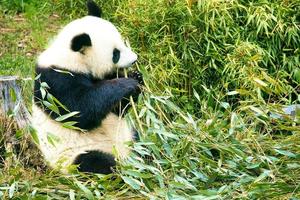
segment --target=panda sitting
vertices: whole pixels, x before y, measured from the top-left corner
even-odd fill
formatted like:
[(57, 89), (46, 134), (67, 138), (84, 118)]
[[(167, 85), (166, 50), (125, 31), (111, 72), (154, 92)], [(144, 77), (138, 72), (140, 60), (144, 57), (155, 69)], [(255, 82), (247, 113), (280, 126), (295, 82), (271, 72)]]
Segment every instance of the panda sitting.
[[(34, 91), (34, 101), (32, 111), (32, 124), (37, 132), (39, 140), (39, 147), (50, 166), (54, 168), (60, 167), (63, 172), (67, 173), (69, 165), (76, 164), (80, 172), (90, 172), (107, 174), (112, 172), (112, 168), (116, 163), (112, 152), (116, 151), (121, 158), (127, 157), (130, 151), (125, 142), (133, 141), (137, 133), (124, 120), (112, 111), (118, 107), (120, 100), (123, 106), (129, 103), (127, 99), (131, 96), (136, 98), (140, 92), (139, 86), (142, 82), (142, 75), (138, 72), (130, 73), (128, 78), (117, 76), (116, 69), (129, 67), (136, 62), (137, 56), (131, 49), (124, 44), (120, 34), (112, 23), (101, 18), (101, 10), (92, 0), (87, 3), (88, 16), (73, 21), (64, 27), (52, 43), (38, 58), (36, 72), (39, 78), (35, 80)], [(78, 122), (75, 126), (86, 131), (84, 132), (63, 127), (61, 122), (53, 120), (62, 115), (69, 113), (63, 107), (59, 107), (59, 114), (52, 111), (46, 107), (43, 100), (45, 96), (40, 89), (42, 82), (47, 83), (47, 91), (57, 99), (71, 112), (78, 111), (78, 115), (72, 117), (66, 120)], [(49, 141), (49, 137), (54, 137), (56, 142)]]

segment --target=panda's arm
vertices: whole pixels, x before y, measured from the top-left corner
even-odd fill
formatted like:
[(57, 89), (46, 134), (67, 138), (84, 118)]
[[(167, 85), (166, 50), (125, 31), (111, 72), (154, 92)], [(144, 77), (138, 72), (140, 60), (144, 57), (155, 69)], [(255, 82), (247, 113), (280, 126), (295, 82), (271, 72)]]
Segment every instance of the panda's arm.
[[(138, 71), (136, 70), (134, 71), (132, 71), (128, 72), (128, 78), (130, 78), (134, 79), (138, 81), (140, 85), (144, 85), (143, 75)], [(107, 80), (112, 79), (119, 78), (123, 78), (125, 77), (124, 72), (119, 70), (119, 71), (116, 72), (116, 71), (113, 72), (108, 74), (103, 78)]]
[[(35, 89), (35, 100), (40, 99), (41, 97), (39, 86), (40, 86), (39, 82), (46, 82), (51, 88), (47, 90), (72, 112), (75, 111), (79, 111), (80, 113), (79, 117), (68, 118), (68, 121), (78, 121), (77, 127), (89, 130), (100, 125), (101, 122), (119, 101), (124, 97), (128, 97), (138, 90), (138, 81), (130, 78), (123, 78), (97, 81), (95, 84), (89, 77), (79, 73), (72, 73), (72, 75), (68, 73), (61, 73), (51, 69), (38, 69), (37, 74), (41, 73), (40, 80), (36, 80)], [(52, 118), (58, 117), (53, 113), (46, 110)], [(65, 110), (61, 109), (61, 114), (65, 114)]]
[(97, 126), (115, 106), (119, 101), (125, 97), (127, 98), (137, 90), (138, 86), (137, 81), (133, 79), (119, 78), (120, 79), (104, 80), (96, 84), (91, 83), (87, 83), (86, 80), (78, 83), (78, 87), (74, 90), (72, 95), (76, 103), (73, 105), (68, 105), (72, 107), (71, 110), (80, 110), (80, 116), (78, 120), (80, 128), (89, 129)]
[[(121, 99), (120, 103), (117, 103), (113, 109), (112, 112), (118, 115), (126, 113), (131, 106), (130, 105), (130, 98), (126, 97), (125, 97)], [(144, 83), (142, 74), (138, 71), (132, 71), (128, 72), (128, 77), (134, 79), (138, 81), (140, 85), (143, 85)], [(117, 71), (119, 72), (115, 72), (108, 74), (105, 77), (105, 79), (109, 80), (110, 79), (121, 78), (125, 77), (125, 76), (122, 70)], [(139, 94), (140, 94), (141, 90), (137, 90), (132, 96), (134, 102), (137, 102)]]

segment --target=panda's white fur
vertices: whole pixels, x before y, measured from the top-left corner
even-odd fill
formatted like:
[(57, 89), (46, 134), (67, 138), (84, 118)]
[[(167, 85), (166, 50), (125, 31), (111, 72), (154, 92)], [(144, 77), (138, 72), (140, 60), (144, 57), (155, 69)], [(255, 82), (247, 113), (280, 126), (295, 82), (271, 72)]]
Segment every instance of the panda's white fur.
[[(113, 24), (103, 19), (93, 16), (88, 16), (75, 20), (65, 26), (49, 46), (39, 57), (37, 63), (37, 67), (47, 69), (56, 66), (67, 71), (76, 72), (84, 74), (90, 74), (95, 78), (101, 79), (115, 68), (123, 68), (128, 67), (137, 60), (137, 55), (128, 47), (124, 43), (119, 33)], [(79, 154), (84, 154), (89, 151), (95, 150), (111, 154), (116, 150), (121, 159), (129, 155), (129, 150), (126, 143), (133, 140), (134, 131), (128, 125), (124, 119), (110, 112), (106, 116), (101, 122), (101, 126), (86, 132), (65, 128), (58, 122), (54, 120), (39, 106), (34, 102), (32, 110), (32, 126), (36, 129), (39, 140), (39, 147), (50, 166), (54, 168), (60, 168), (61, 171), (66, 172), (69, 165), (71, 165)], [(74, 51), (70, 48), (71, 38), (83, 33), (89, 34), (92, 44), (92, 48), (88, 47), (84, 49), (84, 53)], [(120, 52), (120, 59), (115, 65), (112, 61), (112, 52), (116, 47)]]
[[(121, 36), (114, 25), (108, 21), (94, 16), (87, 16), (80, 19), (74, 20), (62, 29), (53, 42), (38, 58), (38, 64), (42, 67), (48, 67), (53, 65), (68, 69), (72, 69), (73, 71), (85, 73), (92, 73), (96, 77), (102, 78), (105, 73), (111, 71), (112, 67), (116, 67), (122, 68), (129, 67), (133, 62), (137, 60), (137, 55), (128, 47), (124, 44)], [(72, 37), (82, 33), (87, 33), (91, 38), (93, 49), (87, 48), (84, 56), (79, 52), (75, 52), (70, 49), (70, 43), (68, 43)], [(114, 66), (111, 60), (111, 53), (114, 48), (118, 48), (122, 54), (118, 63)]]
[(67, 173), (69, 167), (77, 156), (84, 153), (89, 150), (97, 150), (111, 154), (112, 154), (115, 149), (120, 158), (126, 158), (130, 152), (126, 142), (132, 141), (133, 133), (127, 124), (125, 120), (111, 113), (103, 120), (101, 127), (86, 133), (73, 130), (62, 127), (61, 124), (53, 120), (38, 107), (33, 104), (32, 111), (32, 124), (38, 134), (40, 149), (51, 167), (56, 168), (60, 168), (61, 171)]

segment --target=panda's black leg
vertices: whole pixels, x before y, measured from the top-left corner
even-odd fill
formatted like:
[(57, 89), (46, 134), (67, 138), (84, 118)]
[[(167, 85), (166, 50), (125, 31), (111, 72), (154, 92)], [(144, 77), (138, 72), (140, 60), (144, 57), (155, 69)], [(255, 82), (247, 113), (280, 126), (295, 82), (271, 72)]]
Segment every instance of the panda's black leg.
[(90, 172), (94, 173), (107, 174), (112, 173), (112, 169), (116, 164), (114, 157), (110, 154), (99, 151), (93, 151), (88, 151), (87, 153), (81, 154), (77, 156), (74, 162), (74, 164), (78, 165), (78, 170), (81, 172)]

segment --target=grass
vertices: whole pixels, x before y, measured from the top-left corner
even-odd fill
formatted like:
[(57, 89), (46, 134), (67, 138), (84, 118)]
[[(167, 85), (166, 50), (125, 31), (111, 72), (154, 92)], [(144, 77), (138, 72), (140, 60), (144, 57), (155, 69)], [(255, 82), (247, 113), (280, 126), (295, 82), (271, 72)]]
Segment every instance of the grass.
[[(75, 175), (65, 176), (50, 170), (43, 172), (27, 166), (23, 162), (2, 163), (0, 174), (0, 197), (7, 199), (139, 199), (286, 199), (294, 200), (300, 199), (300, 139), (299, 112), (294, 119), (288, 116), (278, 119), (270, 117), (270, 113), (282, 113), (282, 106), (300, 103), (300, 13), (300, 0), (251, 0), (231, 0), (165, 1), (141, 0), (121, 1), (115, 0), (110, 2), (98, 2), (103, 6), (104, 16), (118, 26), (124, 37), (129, 39), (132, 47), (139, 55), (138, 69), (143, 73), (145, 80), (145, 92), (136, 105), (139, 121), (133, 112), (126, 116), (131, 123), (135, 125), (142, 134), (141, 141), (132, 145), (135, 153), (127, 160), (119, 163), (116, 173), (111, 175)], [(84, 14), (84, 1), (48, 0), (41, 3), (33, 0), (13, 1), (4, 0), (0, 5), (0, 75), (18, 75), (23, 78), (32, 77), (36, 56), (46, 46), (48, 39), (55, 35), (59, 28), (71, 20)], [(26, 102), (30, 107), (32, 81), (21, 81)], [(0, 132), (8, 131), (3, 125), (10, 123), (1, 119)], [(14, 155), (6, 152), (8, 158)]]

